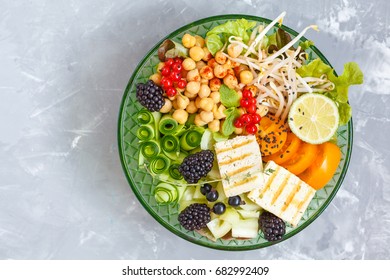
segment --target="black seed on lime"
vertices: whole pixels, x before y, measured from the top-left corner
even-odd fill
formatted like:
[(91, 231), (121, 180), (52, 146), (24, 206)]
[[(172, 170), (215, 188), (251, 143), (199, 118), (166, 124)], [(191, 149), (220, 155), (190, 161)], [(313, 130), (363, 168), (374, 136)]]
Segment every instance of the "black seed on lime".
[(205, 195), (211, 191), (212, 187), (210, 184), (207, 183), (205, 184), (200, 188), (200, 192), (204, 195)]
[(220, 202), (217, 202), (219, 203), (214, 204), (213, 208), (213, 212), (216, 214), (220, 215), (224, 213), (226, 209), (226, 207), (224, 203)]
[(213, 202), (217, 200), (219, 196), (218, 192), (216, 190), (212, 190), (206, 194), (206, 198), (209, 202)]
[(229, 205), (234, 206), (239, 206), (241, 203), (241, 198), (238, 194), (237, 196), (229, 197), (228, 202)]

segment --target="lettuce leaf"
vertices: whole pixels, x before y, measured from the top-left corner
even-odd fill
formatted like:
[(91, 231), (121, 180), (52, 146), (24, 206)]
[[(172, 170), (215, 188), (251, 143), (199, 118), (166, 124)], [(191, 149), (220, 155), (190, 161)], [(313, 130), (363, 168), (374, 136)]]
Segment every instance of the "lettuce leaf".
[(324, 74), (326, 74), (329, 80), (334, 83), (335, 89), (329, 92), (325, 92), (324, 94), (329, 97), (336, 102), (337, 107), (338, 106), (340, 118), (340, 126), (347, 124), (352, 115), (352, 111), (351, 107), (348, 103), (348, 92), (349, 86), (354, 85), (363, 84), (363, 74), (359, 67), (357, 63), (351, 62), (345, 64), (343, 72), (340, 76), (336, 76), (333, 69), (328, 65), (324, 63), (321, 59), (317, 58), (308, 64), (301, 67), (296, 70), (298, 74), (303, 77), (319, 77)]
[(209, 50), (213, 55), (222, 48), (228, 37), (233, 36), (241, 37), (246, 44), (249, 40), (250, 36), (250, 31), (257, 23), (252, 21), (248, 21), (245, 19), (240, 19), (233, 21), (228, 21), (223, 24), (217, 26), (210, 30), (207, 34), (206, 41), (206, 45)]
[(240, 104), (240, 97), (236, 91), (232, 89), (231, 89), (224, 84), (220, 87), (220, 95), (221, 103), (227, 108), (234, 107), (238, 107)]

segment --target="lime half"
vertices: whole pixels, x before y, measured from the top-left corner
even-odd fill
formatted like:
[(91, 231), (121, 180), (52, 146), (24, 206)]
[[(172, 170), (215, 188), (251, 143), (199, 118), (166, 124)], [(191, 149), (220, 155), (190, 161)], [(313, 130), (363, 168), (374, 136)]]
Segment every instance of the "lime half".
[(299, 138), (304, 141), (311, 144), (320, 144), (330, 140), (337, 130), (339, 123), (339, 116), (338, 109), (334, 101), (324, 95), (320, 94), (306, 93), (295, 100), (290, 109), (288, 119), (288, 123), (292, 132)]

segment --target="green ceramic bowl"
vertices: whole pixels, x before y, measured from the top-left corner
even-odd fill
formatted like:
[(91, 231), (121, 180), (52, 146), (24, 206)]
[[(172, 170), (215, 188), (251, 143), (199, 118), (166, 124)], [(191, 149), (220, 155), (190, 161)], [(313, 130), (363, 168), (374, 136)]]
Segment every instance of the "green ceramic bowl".
[[(219, 240), (213, 242), (197, 233), (185, 230), (178, 222), (178, 205), (158, 205), (152, 195), (156, 181), (143, 169), (138, 169), (138, 150), (139, 144), (136, 135), (137, 125), (135, 114), (142, 108), (136, 99), (136, 84), (147, 81), (149, 76), (154, 72), (155, 67), (159, 61), (157, 54), (157, 50), (162, 41), (168, 38), (180, 41), (182, 36), (186, 33), (197, 34), (204, 37), (208, 30), (229, 20), (244, 18), (248, 20), (269, 24), (271, 20), (259, 17), (244, 15), (224, 15), (202, 19), (182, 27), (167, 36), (153, 47), (141, 61), (131, 77), (124, 93), (120, 109), (118, 125), (118, 140), (120, 157), (125, 174), (132, 189), (138, 199), (147, 211), (162, 225), (173, 233), (191, 242), (204, 246), (216, 249), (229, 250), (248, 250), (266, 247), (275, 244), (264, 239), (260, 230), (258, 237), (250, 240)], [(347, 125), (339, 128), (337, 132), (338, 136), (338, 144), (342, 153), (342, 158), (335, 174), (329, 183), (315, 195), (299, 224), (296, 228), (287, 227), (282, 242), (300, 232), (315, 220), (324, 211), (338, 191), (346, 174), (351, 156), (353, 133), (351, 120)], [(314, 58), (319, 57), (325, 62), (330, 64), (320, 51), (315, 47), (311, 47), (308, 51)], [(281, 27), (293, 37), (299, 33), (285, 26)]]

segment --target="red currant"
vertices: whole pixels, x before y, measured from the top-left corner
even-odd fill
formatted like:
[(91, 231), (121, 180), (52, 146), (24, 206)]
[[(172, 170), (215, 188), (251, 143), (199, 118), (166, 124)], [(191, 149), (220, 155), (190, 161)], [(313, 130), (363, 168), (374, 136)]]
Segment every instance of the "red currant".
[(250, 115), (248, 114), (243, 114), (240, 118), (244, 126), (246, 126), (252, 122), (252, 119)]
[(252, 92), (250, 90), (244, 89), (246, 90), (243, 90), (242, 94), (243, 98), (251, 98), (252, 96)]
[(256, 98), (253, 98), (253, 97), (249, 99), (249, 103), (252, 104), (256, 104), (257, 102)]
[(255, 104), (250, 104), (246, 107), (246, 111), (251, 114), (257, 113), (256, 112), (257, 108)]
[(174, 58), (174, 63), (180, 63), (181, 64), (182, 63), (182, 59), (178, 57)]
[(246, 132), (249, 134), (255, 134), (257, 131), (258, 130), (257, 126), (253, 124), (250, 124), (246, 126)]
[(161, 72), (162, 76), (167, 76), (169, 75), (171, 71), (169, 66), (165, 65), (167, 66), (164, 66), (161, 70)]
[(171, 79), (167, 77), (165, 77), (161, 79), (161, 83), (164, 89), (166, 90), (174, 85), (173, 84), (173, 83)]
[(180, 73), (183, 68), (181, 62), (179, 63), (174, 63), (172, 67), (172, 71), (176, 73)]
[(237, 118), (236, 119), (234, 122), (234, 126), (237, 128), (242, 128), (243, 127), (243, 123), (241, 119), (239, 118), (241, 117)]
[(184, 79), (182, 79), (178, 81), (177, 86), (178, 88), (183, 89), (186, 87), (187, 83)]
[(173, 58), (169, 58), (165, 63), (166, 66), (171, 67), (174, 63), (174, 59)]
[(175, 82), (179, 81), (181, 78), (181, 74), (179, 73), (171, 72), (169, 76), (170, 79)]
[(172, 87), (169, 87), (166, 91), (166, 93), (168, 97), (172, 97), (176, 95), (177, 93), (176, 89)]
[(246, 108), (250, 103), (249, 104), (249, 99), (247, 98), (243, 98), (245, 97), (241, 98), (240, 102), (240, 106)]
[(253, 114), (252, 115), (252, 120), (254, 124), (259, 124), (261, 120), (261, 116), (259, 114), (255, 113)]

